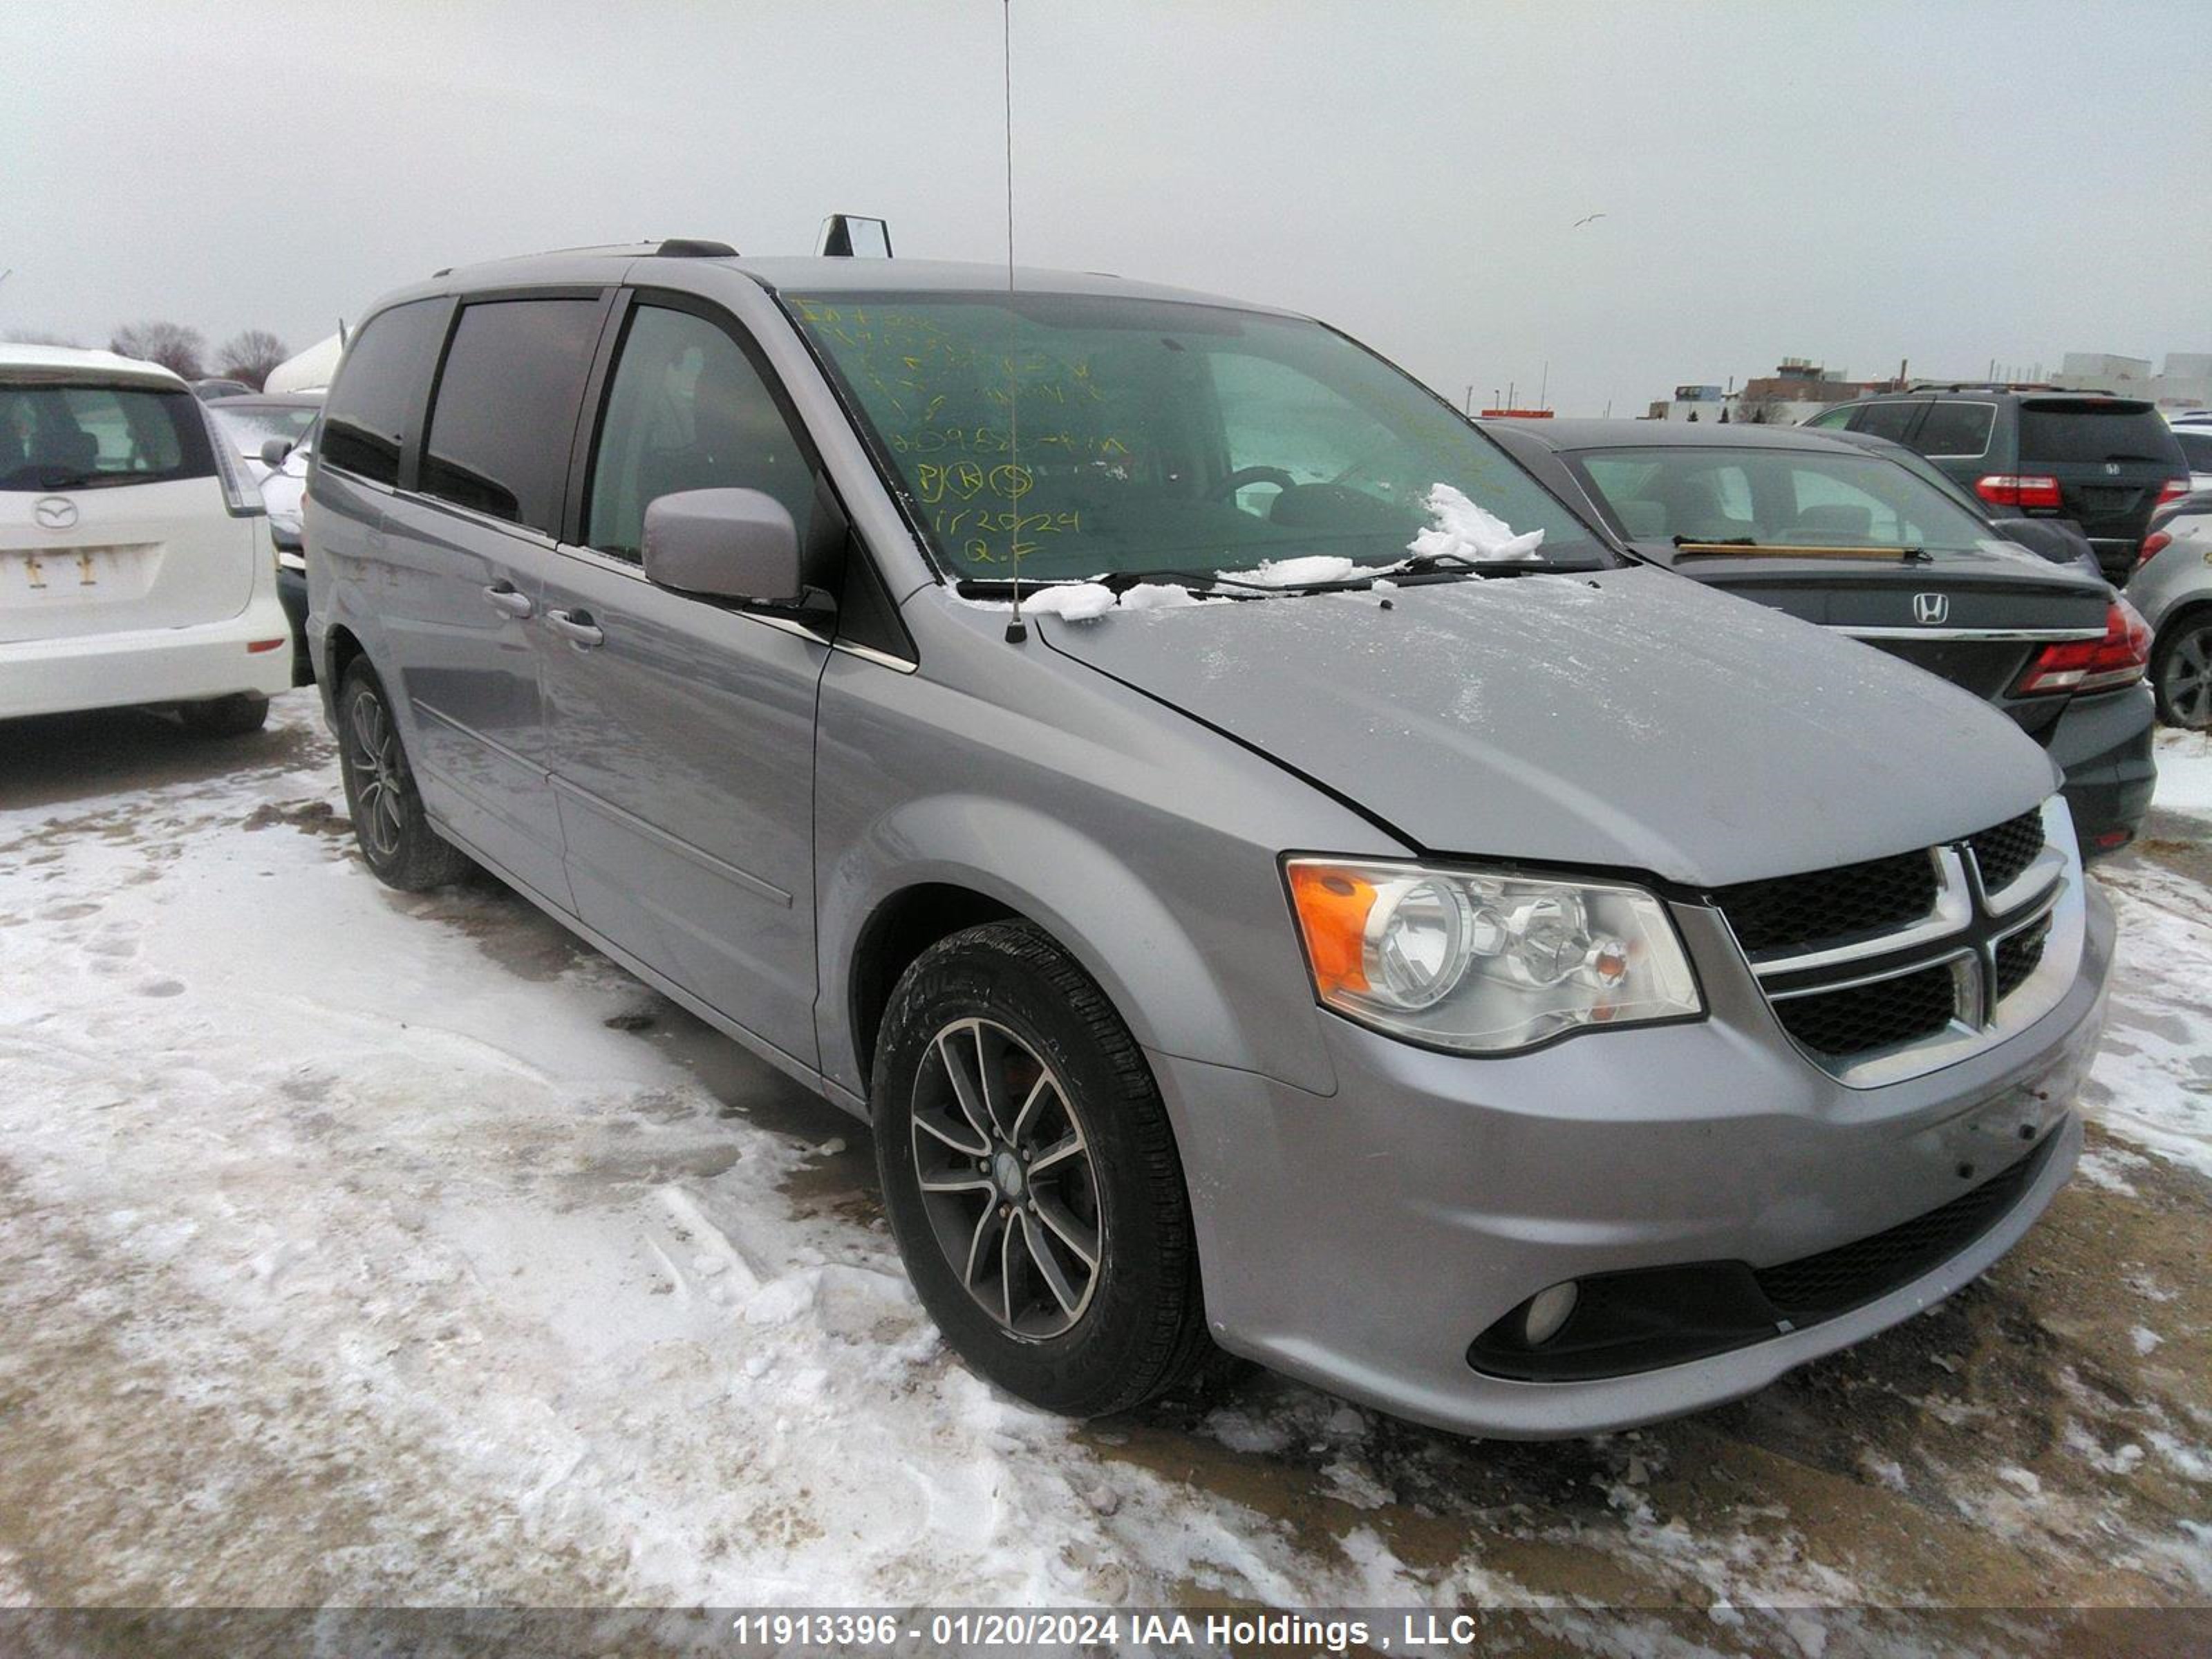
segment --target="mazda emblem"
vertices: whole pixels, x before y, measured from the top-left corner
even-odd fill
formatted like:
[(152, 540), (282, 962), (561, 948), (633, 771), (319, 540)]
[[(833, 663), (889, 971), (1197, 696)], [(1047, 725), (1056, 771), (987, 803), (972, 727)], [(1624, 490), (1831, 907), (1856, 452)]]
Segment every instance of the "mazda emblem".
[(33, 504), (33, 514), (35, 522), (43, 528), (58, 530), (72, 527), (78, 520), (78, 509), (75, 502), (64, 497), (49, 496), (40, 500)]
[(1930, 626), (1938, 625), (1947, 621), (1948, 611), (1948, 594), (1941, 592), (1920, 592), (1913, 597), (1913, 614), (1917, 623)]

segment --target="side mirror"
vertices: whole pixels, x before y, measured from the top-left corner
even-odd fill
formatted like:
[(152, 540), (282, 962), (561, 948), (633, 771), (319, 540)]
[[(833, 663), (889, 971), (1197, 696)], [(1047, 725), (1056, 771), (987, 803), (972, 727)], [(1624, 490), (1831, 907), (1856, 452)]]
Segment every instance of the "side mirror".
[(796, 605), (806, 594), (797, 530), (787, 509), (771, 496), (754, 489), (722, 488), (683, 491), (659, 497), (648, 505), (644, 517), (642, 560), (645, 575), (657, 585), (686, 593), (762, 604)]
[(294, 447), (294, 441), (279, 435), (271, 435), (264, 440), (260, 447), (259, 456), (264, 465), (273, 471), (282, 470)]

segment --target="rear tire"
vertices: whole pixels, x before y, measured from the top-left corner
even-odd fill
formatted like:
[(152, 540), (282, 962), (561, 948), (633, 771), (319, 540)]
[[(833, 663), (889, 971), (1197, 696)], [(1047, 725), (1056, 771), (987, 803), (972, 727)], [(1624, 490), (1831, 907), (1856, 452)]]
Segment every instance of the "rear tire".
[(2212, 729), (2212, 611), (2199, 609), (2177, 620), (2162, 631), (2153, 649), (2150, 672), (2160, 720), (2168, 725), (2192, 730)]
[(926, 950), (894, 988), (878, 1038), (872, 1088), (877, 1153), (890, 1224), (918, 1295), (955, 1352), (985, 1378), (1036, 1407), (1085, 1418), (1127, 1410), (1188, 1380), (1209, 1352), (1191, 1213), (1174, 1139), (1155, 1083), (1138, 1045), (1099, 988), (1060, 946), (1028, 922), (1001, 921), (967, 929)]
[(270, 708), (267, 697), (243, 693), (180, 705), (179, 712), (185, 728), (194, 736), (216, 738), (245, 736), (264, 728)]
[(436, 834), (428, 823), (381, 684), (365, 661), (356, 660), (346, 672), (337, 702), (337, 732), (341, 774), (359, 848), (374, 874), (388, 885), (403, 891), (418, 891), (458, 881), (474, 866), (465, 854)]

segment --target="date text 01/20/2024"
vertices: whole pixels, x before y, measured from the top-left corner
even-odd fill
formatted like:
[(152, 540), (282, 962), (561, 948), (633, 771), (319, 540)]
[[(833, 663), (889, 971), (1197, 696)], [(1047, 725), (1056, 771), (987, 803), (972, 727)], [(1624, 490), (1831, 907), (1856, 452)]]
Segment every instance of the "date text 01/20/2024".
[(1335, 1654), (1367, 1647), (1416, 1651), (1469, 1649), (1480, 1637), (1474, 1618), (1413, 1610), (1382, 1617), (1286, 1613), (1255, 1613), (1050, 1610), (969, 1611), (913, 1614), (807, 1612), (743, 1613), (732, 1620), (732, 1633), (741, 1641), (773, 1644), (818, 1643), (849, 1647), (921, 1641), (969, 1648), (1025, 1650), (1042, 1645), (1240, 1648), (1291, 1644)]

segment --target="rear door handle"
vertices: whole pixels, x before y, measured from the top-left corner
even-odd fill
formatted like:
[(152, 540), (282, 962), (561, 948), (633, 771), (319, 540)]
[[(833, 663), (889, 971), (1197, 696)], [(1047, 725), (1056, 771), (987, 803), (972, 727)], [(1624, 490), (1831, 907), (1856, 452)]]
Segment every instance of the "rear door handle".
[(594, 648), (604, 644), (605, 632), (593, 623), (588, 611), (555, 609), (546, 612), (545, 622), (554, 631), (568, 640), (579, 650)]
[(511, 617), (525, 619), (533, 614), (535, 605), (530, 597), (514, 587), (510, 581), (502, 580), (484, 587), (483, 591), (489, 602), (496, 609)]

